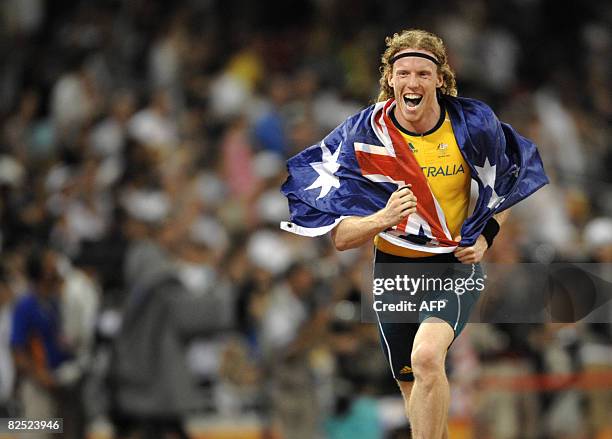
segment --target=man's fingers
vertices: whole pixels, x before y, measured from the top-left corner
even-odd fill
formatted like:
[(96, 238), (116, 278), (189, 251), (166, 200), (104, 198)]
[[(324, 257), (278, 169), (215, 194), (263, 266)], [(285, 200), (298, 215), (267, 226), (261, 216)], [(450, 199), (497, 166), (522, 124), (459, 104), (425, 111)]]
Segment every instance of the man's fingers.
[(403, 220), (416, 211), (417, 199), (411, 191), (411, 185), (406, 185), (399, 188), (392, 194), (387, 204), (388, 209), (390, 214), (394, 216), (397, 220), (399, 222)]
[(400, 216), (404, 217), (404, 218), (409, 215), (415, 212), (417, 210), (413, 208), (408, 208), (406, 209), (405, 209), (400, 212)]
[(401, 198), (397, 201), (401, 204), (399, 204), (402, 208), (407, 205), (416, 206), (417, 202), (416, 198), (412, 196), (409, 197)]
[(468, 264), (478, 263), (476, 252), (473, 248), (469, 247), (467, 248), (458, 248), (461, 250), (454, 252), (454, 255), (461, 263)]
[(413, 195), (409, 195), (409, 196), (399, 198), (398, 200), (401, 203), (411, 202), (416, 204), (417, 203), (417, 199)]
[(400, 192), (397, 192), (395, 195), (401, 199), (409, 197), (412, 197), (416, 199), (416, 196), (409, 190), (404, 190)]
[(390, 203), (390, 207), (394, 209), (397, 209), (402, 210), (409, 207), (415, 207), (417, 204), (416, 200), (411, 198), (401, 198), (403, 199), (398, 199), (394, 200)]
[(467, 249), (460, 252), (456, 253), (456, 256), (465, 257), (470, 257), (474, 255), (473, 251)]
[[(462, 263), (471, 263), (475, 262), (475, 258), (473, 254), (469, 253), (461, 252), (455, 252), (454, 254), (457, 259)], [(461, 250), (465, 250), (467, 249), (463, 249)]]
[(398, 205), (397, 207), (398, 211), (403, 211), (407, 209), (410, 209), (418, 207), (416, 203), (412, 201), (407, 201), (409, 202), (404, 202)]
[(417, 205), (417, 203), (415, 200), (411, 199), (404, 199), (406, 200), (401, 200), (401, 202), (400, 207), (411, 206), (413, 207)]
[(457, 247), (457, 248), (454, 253), (456, 257), (460, 257), (467, 256), (471, 254), (473, 254), (473, 249), (470, 247)]
[(408, 212), (412, 213), (416, 212), (416, 204), (408, 204), (403, 206), (402, 206), (400, 210), (401, 214), (405, 214), (403, 213), (410, 211)]
[(407, 201), (412, 201), (416, 202), (417, 200), (413, 193), (410, 191), (409, 187), (405, 186), (393, 192), (390, 198), (388, 204), (394, 206), (396, 206), (398, 202), (403, 203)]
[(396, 194), (401, 197), (407, 196), (413, 194), (409, 186), (405, 186), (395, 191)]

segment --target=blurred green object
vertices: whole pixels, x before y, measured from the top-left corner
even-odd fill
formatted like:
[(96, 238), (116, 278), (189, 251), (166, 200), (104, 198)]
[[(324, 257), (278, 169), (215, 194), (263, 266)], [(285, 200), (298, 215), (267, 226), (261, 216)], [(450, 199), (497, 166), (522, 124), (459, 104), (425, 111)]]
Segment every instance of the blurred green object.
[(346, 413), (330, 417), (324, 423), (324, 430), (326, 439), (383, 439), (383, 431), (378, 413), (378, 407), (375, 400), (368, 397), (360, 396), (351, 403)]

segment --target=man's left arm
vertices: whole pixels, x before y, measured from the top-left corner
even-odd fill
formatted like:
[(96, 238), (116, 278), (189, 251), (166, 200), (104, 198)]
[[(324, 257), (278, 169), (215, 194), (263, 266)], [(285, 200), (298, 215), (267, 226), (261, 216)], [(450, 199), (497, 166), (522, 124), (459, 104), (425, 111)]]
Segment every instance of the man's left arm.
[[(469, 247), (457, 247), (454, 252), (454, 254), (461, 263), (470, 264), (477, 263), (481, 261), (486, 251), (490, 247), (484, 231), (477, 239), (474, 245)], [(497, 223), (499, 228), (500, 228), (510, 215), (510, 209), (507, 209), (493, 216), (493, 218)], [(456, 240), (460, 240), (459, 236)]]

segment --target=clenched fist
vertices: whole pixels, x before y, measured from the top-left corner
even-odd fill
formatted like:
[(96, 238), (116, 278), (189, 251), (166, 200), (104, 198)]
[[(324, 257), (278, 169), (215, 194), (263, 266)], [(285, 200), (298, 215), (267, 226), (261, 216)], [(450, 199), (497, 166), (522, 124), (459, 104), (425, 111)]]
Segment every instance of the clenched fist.
[(392, 194), (387, 203), (386, 207), (379, 211), (380, 218), (385, 228), (388, 228), (397, 225), (411, 214), (416, 212), (417, 199), (410, 189), (411, 185), (407, 185), (400, 188)]
[[(479, 263), (483, 258), (485, 253), (488, 248), (487, 242), (484, 236), (480, 235), (473, 246), (467, 247), (458, 247), (454, 250), (454, 254), (457, 259), (462, 263), (467, 264), (472, 264)], [(454, 241), (461, 242), (461, 236), (457, 236)]]

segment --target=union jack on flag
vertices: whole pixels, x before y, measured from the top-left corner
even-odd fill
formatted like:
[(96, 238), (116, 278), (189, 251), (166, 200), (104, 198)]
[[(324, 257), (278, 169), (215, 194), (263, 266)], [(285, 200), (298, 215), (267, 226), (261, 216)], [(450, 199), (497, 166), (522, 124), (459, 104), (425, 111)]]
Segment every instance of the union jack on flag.
[(383, 208), (392, 192), (408, 184), (418, 200), (417, 211), (395, 227), (381, 233), (381, 237), (399, 246), (434, 253), (452, 252), (457, 245), (468, 246), (473, 244), (492, 215), (508, 208), (531, 194), (548, 182), (536, 146), (529, 140), (521, 136), (508, 125), (500, 122), (489, 107), (477, 100), (444, 96), (443, 104), (449, 116), (458, 145), (471, 171), (472, 179), (478, 184), (478, 196), (473, 213), (465, 221), (461, 230), (461, 243), (455, 242), (449, 232), (443, 212), (434, 196), (416, 159), (389, 115), (395, 104), (393, 99), (373, 105), (348, 119), (317, 144), (306, 149), (290, 159), (287, 164), (289, 175), (281, 190), (288, 199), (292, 221), (281, 223), (281, 229), (306, 236), (317, 236), (327, 233), (347, 216), (367, 216)]

